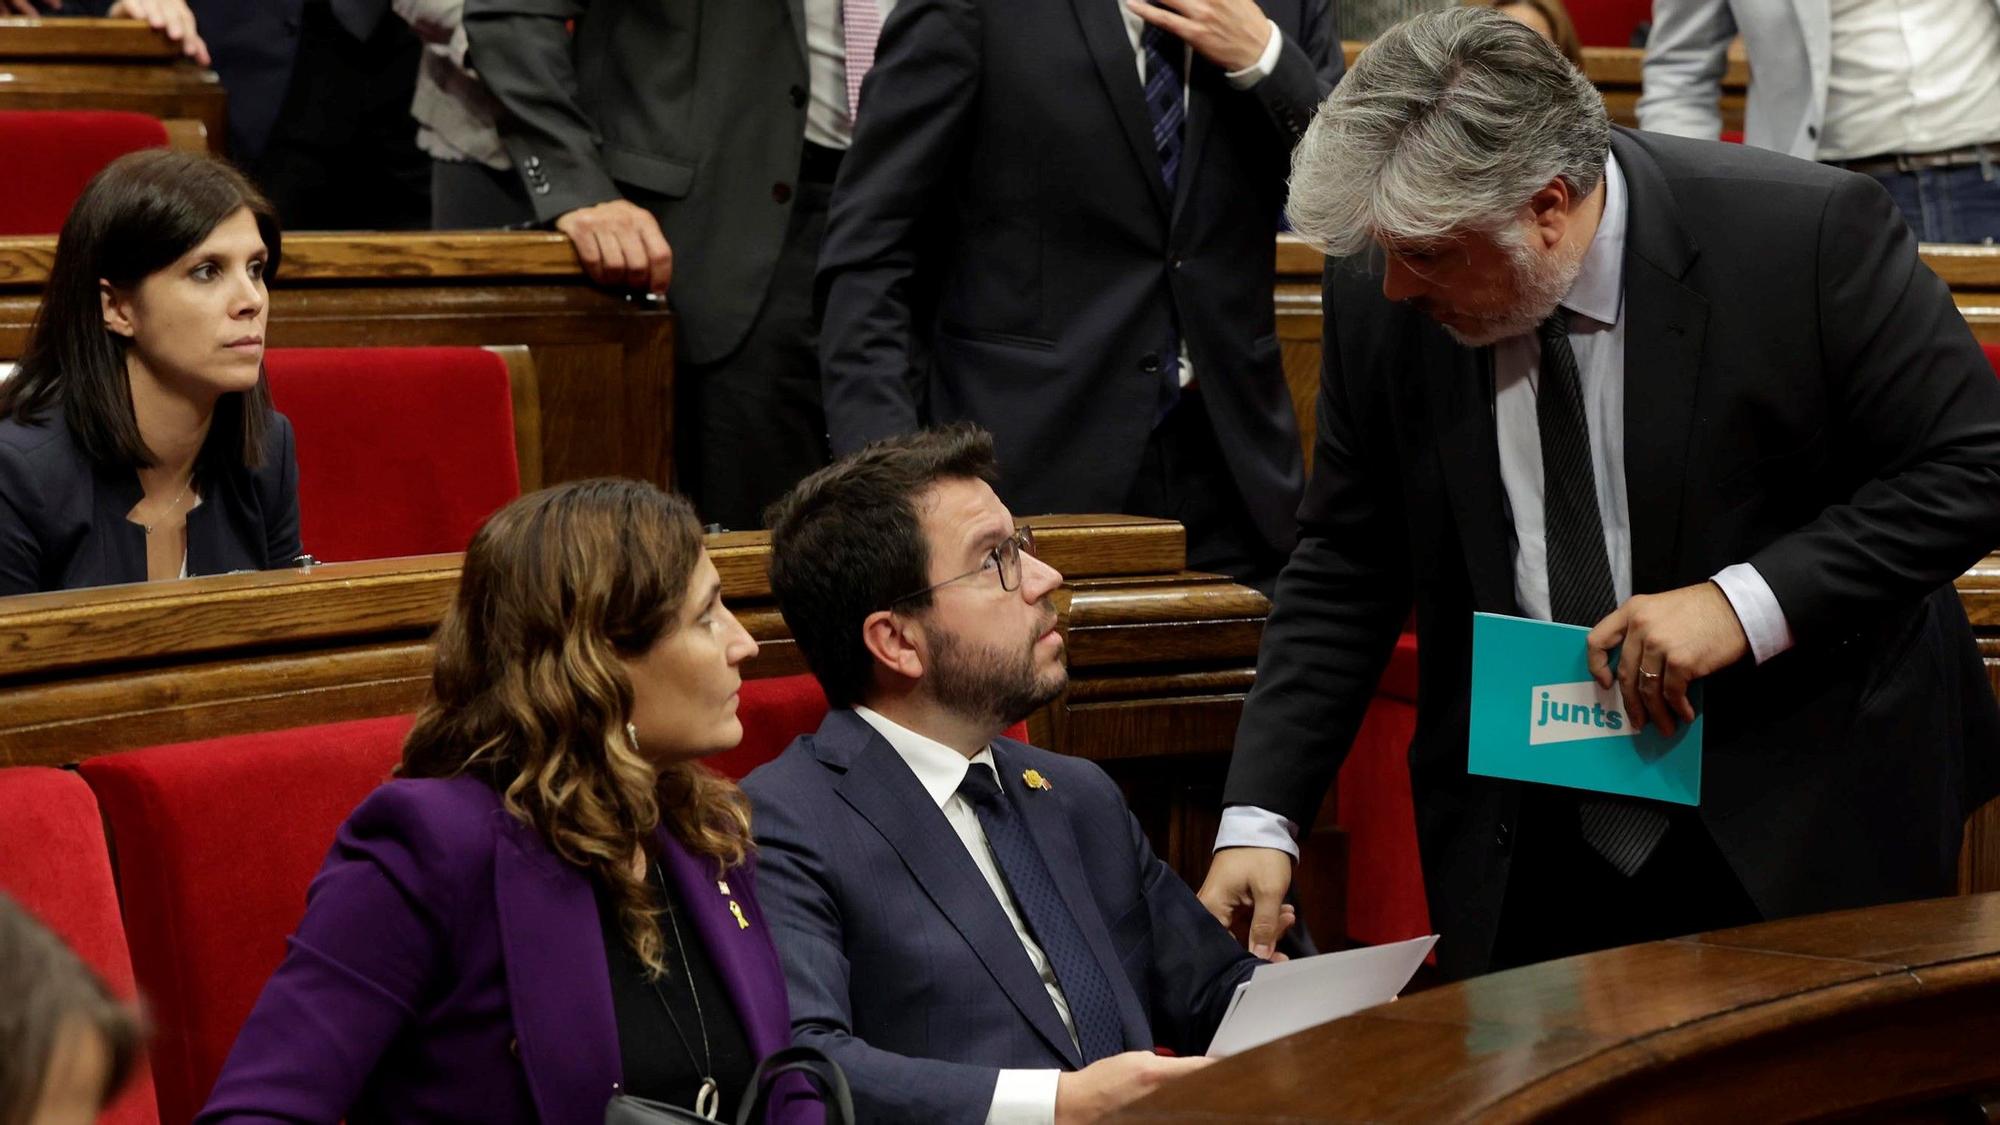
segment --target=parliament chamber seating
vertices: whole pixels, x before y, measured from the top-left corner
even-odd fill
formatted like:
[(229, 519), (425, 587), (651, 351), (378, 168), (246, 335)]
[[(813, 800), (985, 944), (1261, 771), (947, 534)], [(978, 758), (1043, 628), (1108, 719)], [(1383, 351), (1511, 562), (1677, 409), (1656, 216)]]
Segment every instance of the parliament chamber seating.
[(71, 208), (90, 178), (117, 157), (147, 148), (168, 146), (168, 135), (162, 121), (140, 113), (96, 110), (0, 110), (0, 153), (5, 153), (12, 171), (0, 196), (0, 235), (55, 235), (61, 228)]
[(1623, 48), (1643, 45), (1643, 40), (1635, 43), (1635, 33), (1651, 23), (1652, 0), (1568, 0), (1567, 9), (1580, 41), (1586, 48), (1595, 47)]
[[(88, 786), (74, 772), (44, 767), (0, 768), (0, 890), (65, 941), (116, 995), (130, 999), (135, 991), (133, 966), (123, 926), (99, 806)], [(150, 1071), (142, 1060), (130, 1085), (100, 1118), (101, 1125), (156, 1125), (158, 1120)]]
[(538, 467), (539, 455), (518, 456), (516, 444), (539, 447), (532, 425), (517, 436), (516, 402), (535, 414), (533, 368), (523, 349), (512, 349), (512, 357), (478, 347), (272, 348), (265, 355), (273, 404), (294, 424), (303, 542), (305, 551), (325, 562), (462, 551), (485, 518), (525, 488), (538, 487), (539, 470), (523, 473), (522, 460)]
[(1986, 342), (1983, 346), (1987, 359), (1994, 369), (1996, 376), (2000, 376), (2000, 342)]
[[(226, 96), (215, 73), (184, 57), (178, 44), (140, 19), (81, 18), (64, 15), (54, 18), (0, 16), (0, 110), (100, 110), (140, 114), (159, 121), (165, 130), (164, 144), (183, 150), (222, 153)], [(9, 163), (10, 175), (37, 165), (20, 158)], [(0, 144), (0, 151), (15, 157), (13, 148)]]

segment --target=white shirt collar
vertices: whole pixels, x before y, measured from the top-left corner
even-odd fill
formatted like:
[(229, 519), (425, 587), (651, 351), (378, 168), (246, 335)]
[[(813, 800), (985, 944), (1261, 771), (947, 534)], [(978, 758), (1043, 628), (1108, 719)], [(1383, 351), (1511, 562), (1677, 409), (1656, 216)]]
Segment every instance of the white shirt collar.
[(1622, 287), (1628, 217), (1627, 186), (1615, 156), (1608, 153), (1603, 177), (1606, 189), (1603, 212), (1591, 243), (1584, 255), (1579, 273), (1561, 303), (1563, 307), (1607, 326), (1616, 324), (1622, 309)]
[(927, 793), (940, 808), (956, 793), (972, 763), (982, 763), (998, 771), (989, 745), (969, 760), (959, 752), (933, 739), (904, 727), (864, 706), (857, 706), (852, 710), (885, 739), (909, 767)]

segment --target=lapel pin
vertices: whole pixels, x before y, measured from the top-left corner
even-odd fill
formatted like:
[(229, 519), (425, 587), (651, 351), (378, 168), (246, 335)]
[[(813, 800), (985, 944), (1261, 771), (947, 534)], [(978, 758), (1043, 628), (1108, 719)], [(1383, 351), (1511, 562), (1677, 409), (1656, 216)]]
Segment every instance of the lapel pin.
[(722, 880), (718, 880), (716, 885), (720, 894), (724, 896), (728, 896), (732, 894), (731, 890), (727, 882)]
[(735, 919), (740, 930), (748, 929), (750, 925), (738, 902), (732, 899), (728, 904), (729, 910)]
[(1048, 791), (1052, 789), (1051, 783), (1035, 769), (1030, 768), (1023, 772), (1022, 778), (1027, 787), (1035, 790)]

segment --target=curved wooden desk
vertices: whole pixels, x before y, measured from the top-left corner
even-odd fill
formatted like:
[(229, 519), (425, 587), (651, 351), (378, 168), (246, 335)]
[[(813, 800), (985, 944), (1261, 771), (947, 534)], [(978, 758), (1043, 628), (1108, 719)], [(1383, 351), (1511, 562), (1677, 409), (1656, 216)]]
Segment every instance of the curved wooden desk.
[(1985, 1120), (1972, 1095), (2000, 1087), (2000, 896), (1986, 894), (1794, 919), (1566, 959), (1437, 988), (1313, 1029), (1230, 1059), (1157, 1092), (1114, 1119), (1120, 1122), (1781, 1122), (1839, 1117), (1899, 1121)]

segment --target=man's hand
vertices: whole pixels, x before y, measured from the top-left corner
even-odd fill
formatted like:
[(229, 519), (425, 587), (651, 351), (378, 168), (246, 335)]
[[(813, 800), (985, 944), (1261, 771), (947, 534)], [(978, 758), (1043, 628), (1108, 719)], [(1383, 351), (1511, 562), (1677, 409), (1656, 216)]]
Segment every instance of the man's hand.
[(1587, 636), (1590, 670), (1599, 687), (1610, 688), (1614, 678), (1609, 655), (1616, 648), (1620, 653), (1615, 674), (1634, 731), (1643, 727), (1649, 718), (1667, 735), (1674, 732), (1677, 720), (1691, 723), (1696, 716), (1686, 694), (1690, 683), (1736, 663), (1750, 651), (1747, 636), (1726, 595), (1714, 582), (1703, 583), (1657, 594), (1635, 596), (1598, 623)]
[(555, 222), (556, 229), (570, 238), (588, 275), (601, 285), (627, 287), (664, 296), (672, 276), (672, 252), (653, 214), (627, 200), (617, 199), (564, 213)]
[(61, 0), (0, 0), (0, 16), (8, 14), (29, 17), (41, 16), (46, 11), (58, 10), (61, 6)]
[(118, 0), (106, 13), (111, 18), (130, 18), (143, 20), (181, 47), (183, 54), (202, 66), (209, 66), (211, 61), (208, 49), (197, 32), (196, 20), (184, 0)]
[(1128, 7), (1142, 19), (1179, 37), (1205, 58), (1229, 72), (1245, 70), (1261, 58), (1274, 31), (1270, 20), (1253, 0), (1126, 0)]
[(1272, 959), (1276, 942), (1291, 925), (1285, 914), (1289, 909), (1281, 901), (1291, 881), (1293, 859), (1288, 853), (1276, 849), (1253, 847), (1228, 847), (1216, 852), (1197, 897), (1225, 928), (1238, 933), (1243, 915), (1249, 916), (1247, 947), (1254, 956)]
[(1102, 1059), (1079, 1070), (1061, 1074), (1058, 1081), (1054, 1119), (1057, 1125), (1087, 1125), (1143, 1096), (1168, 1081), (1194, 1072), (1216, 1061), (1205, 1057), (1169, 1058), (1142, 1051), (1129, 1051)]

